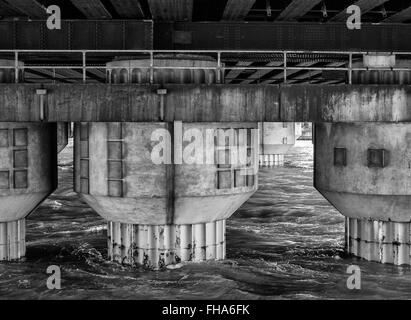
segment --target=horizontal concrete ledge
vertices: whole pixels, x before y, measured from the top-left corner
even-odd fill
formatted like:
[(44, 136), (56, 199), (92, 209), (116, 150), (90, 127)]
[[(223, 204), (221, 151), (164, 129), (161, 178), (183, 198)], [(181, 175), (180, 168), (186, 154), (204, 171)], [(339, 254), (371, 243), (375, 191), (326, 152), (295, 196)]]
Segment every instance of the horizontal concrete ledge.
[(160, 86), (152, 85), (122, 84), (118, 85), (102, 84), (60, 84), (56, 85), (22, 84), (0, 84), (0, 121), (41, 121), (40, 95), (36, 94), (36, 89), (46, 89), (47, 93), (44, 99), (44, 121), (54, 122), (58, 121), (121, 122), (125, 121), (136, 122), (170, 121), (179, 120), (186, 122), (255, 122), (259, 121), (286, 122), (298, 121), (325, 122), (411, 122), (411, 86), (381, 85), (233, 85), (229, 84), (213, 85), (164, 85), (168, 92), (164, 95), (156, 94)]

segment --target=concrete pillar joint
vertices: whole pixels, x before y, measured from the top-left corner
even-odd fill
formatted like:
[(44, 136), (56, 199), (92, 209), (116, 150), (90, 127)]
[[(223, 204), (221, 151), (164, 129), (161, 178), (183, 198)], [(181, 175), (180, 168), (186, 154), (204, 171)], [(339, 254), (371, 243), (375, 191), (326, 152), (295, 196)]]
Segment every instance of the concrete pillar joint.
[(411, 223), (407, 222), (402, 222), (382, 221), (351, 218), (347, 218), (347, 229), (346, 245), (348, 253), (365, 259), (369, 261), (373, 261), (398, 265), (410, 265), (410, 229)]
[(128, 265), (142, 265), (145, 267), (153, 269), (159, 269), (167, 265), (191, 261), (199, 262), (207, 260), (219, 260), (225, 258), (225, 220), (214, 221), (214, 222), (183, 225), (143, 225), (129, 224), (117, 222), (108, 222), (108, 255), (111, 260)]
[(260, 167), (273, 167), (284, 166), (284, 154), (265, 154), (263, 155), (259, 155), (259, 163)]
[(10, 261), (19, 259), (25, 255), (25, 219), (20, 219), (20, 220), (8, 222), (0, 222), (0, 261)]

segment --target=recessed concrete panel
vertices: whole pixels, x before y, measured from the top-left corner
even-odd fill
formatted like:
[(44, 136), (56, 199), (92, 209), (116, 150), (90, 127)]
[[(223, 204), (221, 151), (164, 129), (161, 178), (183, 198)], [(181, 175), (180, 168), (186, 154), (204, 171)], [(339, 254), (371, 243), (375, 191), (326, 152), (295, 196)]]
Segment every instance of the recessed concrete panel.
[(123, 174), (122, 173), (122, 162), (120, 161), (109, 161), (108, 164), (108, 178), (111, 179), (122, 179)]
[(347, 152), (346, 148), (334, 148), (334, 165), (337, 166), (346, 166), (347, 164)]
[(23, 128), (21, 129), (14, 129), (13, 132), (13, 145), (17, 147), (23, 146), (27, 146), (28, 142), (27, 135), (27, 129)]
[(28, 179), (27, 170), (15, 170), (14, 173), (14, 188), (17, 189), (23, 189), (28, 188)]
[(217, 172), (217, 181), (218, 189), (231, 189), (232, 187), (232, 183), (231, 174), (232, 174), (231, 170), (222, 170)]
[(8, 171), (0, 171), (0, 189), (9, 189), (10, 187), (10, 172)]
[(7, 129), (1, 129), (0, 132), (0, 148), (5, 148), (9, 146), (9, 141), (8, 134), (9, 130)]
[(24, 168), (28, 167), (28, 151), (26, 150), (14, 150), (13, 153), (13, 167), (16, 168)]

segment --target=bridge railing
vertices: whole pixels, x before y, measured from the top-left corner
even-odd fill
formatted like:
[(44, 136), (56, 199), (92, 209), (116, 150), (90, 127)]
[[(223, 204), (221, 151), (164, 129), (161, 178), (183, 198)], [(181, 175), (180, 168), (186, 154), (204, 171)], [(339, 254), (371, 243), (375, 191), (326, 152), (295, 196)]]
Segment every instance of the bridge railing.
[[(199, 50), (56, 50), (0, 50), (0, 69), (14, 69), (14, 82), (45, 83), (72, 83), (79, 82), (83, 83), (108, 82), (107, 73), (108, 69), (125, 69), (129, 78), (132, 73), (132, 69), (139, 66), (113, 66), (107, 67), (106, 63), (120, 57), (127, 58), (131, 60), (141, 58), (149, 60), (149, 66), (141, 66), (150, 70), (150, 83), (153, 83), (155, 70), (165, 69), (206, 70), (215, 70), (217, 75), (217, 83), (258, 84), (331, 83), (335, 84), (344, 83), (351, 84), (353, 72), (368, 70), (411, 71), (411, 62), (409, 68), (403, 67), (397, 68), (391, 67), (383, 68), (359, 67), (353, 64), (362, 60), (363, 55), (377, 53), (366, 51), (305, 51), (287, 50), (279, 51)], [(156, 57), (162, 55), (200, 55), (214, 58), (215, 66), (206, 67), (186, 66), (164, 66), (156, 65)], [(382, 54), (394, 55), (402, 59), (411, 60), (411, 52), (385, 52)], [(20, 77), (23, 70), (25, 74), (25, 81)]]

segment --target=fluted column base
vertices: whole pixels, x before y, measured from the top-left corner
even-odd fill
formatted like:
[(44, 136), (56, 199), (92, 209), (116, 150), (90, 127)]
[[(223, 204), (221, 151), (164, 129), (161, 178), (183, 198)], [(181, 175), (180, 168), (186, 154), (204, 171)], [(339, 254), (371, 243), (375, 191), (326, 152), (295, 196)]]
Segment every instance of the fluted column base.
[(221, 220), (213, 222), (188, 225), (137, 225), (114, 222), (108, 222), (108, 255), (111, 260), (129, 265), (141, 265), (150, 268), (157, 269), (172, 264), (188, 261), (194, 261), (217, 260), (225, 258), (225, 220)]
[(259, 155), (259, 166), (262, 167), (273, 167), (284, 166), (284, 154), (271, 154), (269, 155)]
[(0, 223), (0, 261), (10, 261), (17, 260), (25, 256), (26, 247), (25, 242), (25, 219), (9, 222), (4, 222)]
[(346, 218), (346, 250), (353, 255), (363, 258), (369, 261), (374, 261), (382, 263), (388, 263), (398, 265), (410, 265), (410, 229), (411, 223), (405, 222), (398, 222), (378, 221), (350, 218)]

